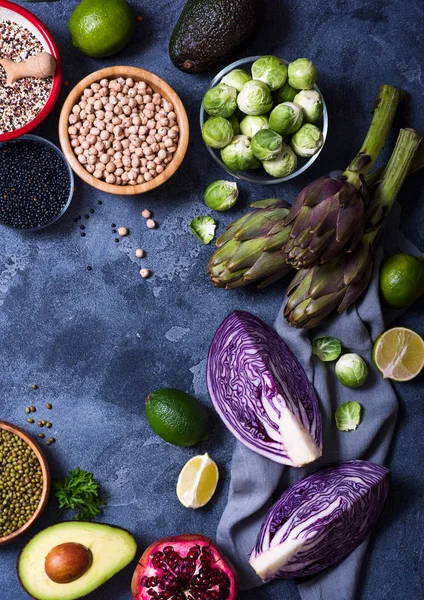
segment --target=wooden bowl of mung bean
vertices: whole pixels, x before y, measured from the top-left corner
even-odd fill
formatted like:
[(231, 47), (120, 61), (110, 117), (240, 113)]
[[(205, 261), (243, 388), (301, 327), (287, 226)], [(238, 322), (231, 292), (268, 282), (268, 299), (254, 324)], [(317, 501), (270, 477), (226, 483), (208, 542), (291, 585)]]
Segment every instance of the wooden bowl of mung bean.
[(25, 431), (13, 424), (0, 420), (0, 517), (0, 545), (11, 542), (26, 532), (36, 521), (42, 513), (47, 503), (50, 490), (50, 473), (48, 463), (43, 453), (36, 442)]

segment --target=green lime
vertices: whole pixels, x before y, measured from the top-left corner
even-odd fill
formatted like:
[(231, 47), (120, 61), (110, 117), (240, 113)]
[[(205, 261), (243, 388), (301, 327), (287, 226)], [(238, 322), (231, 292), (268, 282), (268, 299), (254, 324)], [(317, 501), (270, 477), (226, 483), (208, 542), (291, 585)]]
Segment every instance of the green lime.
[(180, 390), (171, 388), (164, 388), (150, 394), (146, 402), (146, 415), (149, 423), (156, 433), (166, 441), (177, 446), (191, 446), (202, 440), (207, 439), (207, 434), (208, 416), (206, 410), (194, 397)]
[(71, 16), (69, 23), (69, 28), (73, 44), (88, 56), (95, 58), (107, 57), (120, 51), (130, 40), (135, 30), (135, 15), (126, 0), (82, 0), (75, 9)]
[(424, 292), (424, 259), (415, 257), (408, 254), (400, 253), (392, 256), (385, 261), (382, 266), (380, 272), (380, 289), (383, 297), (387, 304), (396, 308), (404, 308), (414, 303)]

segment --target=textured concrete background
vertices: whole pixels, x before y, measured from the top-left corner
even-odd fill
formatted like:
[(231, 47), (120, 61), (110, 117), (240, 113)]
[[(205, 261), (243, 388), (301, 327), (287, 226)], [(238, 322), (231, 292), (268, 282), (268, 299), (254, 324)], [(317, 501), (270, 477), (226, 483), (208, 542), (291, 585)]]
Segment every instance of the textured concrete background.
[[(31, 403), (42, 407), (47, 400), (55, 406), (49, 417), (58, 443), (47, 449), (54, 477), (78, 466), (92, 471), (103, 484), (109, 503), (101, 519), (127, 528), (135, 534), (141, 551), (159, 536), (198, 531), (213, 537), (226, 500), (234, 440), (211, 411), (213, 429), (209, 441), (191, 449), (175, 448), (161, 441), (146, 424), (143, 407), (148, 392), (169, 385), (193, 393), (210, 408), (205, 386), (205, 364), (208, 347), (216, 327), (231, 310), (244, 307), (272, 324), (284, 295), (283, 285), (264, 292), (247, 291), (229, 292), (213, 289), (204, 272), (211, 251), (188, 232), (191, 218), (208, 212), (201, 199), (206, 184), (224, 175), (206, 153), (199, 134), (198, 112), (203, 92), (212, 75), (192, 76), (180, 73), (169, 61), (167, 50), (170, 34), (184, 1), (178, 0), (131, 1), (144, 18), (132, 43), (118, 56), (102, 61), (90, 60), (71, 46), (66, 22), (78, 0), (63, 0), (56, 3), (24, 4), (44, 20), (57, 39), (64, 62), (64, 76), (72, 85), (97, 68), (115, 63), (139, 66), (157, 73), (175, 88), (186, 105), (191, 123), (191, 146), (182, 168), (168, 183), (151, 194), (132, 199), (100, 195), (77, 180), (77, 192), (67, 215), (54, 227), (35, 236), (3, 229), (0, 236), (0, 381), (1, 387), (0, 416), (35, 432), (26, 422), (24, 408)], [(307, 174), (285, 185), (267, 189), (240, 184), (241, 198), (237, 209), (219, 217), (219, 231), (247, 209), (249, 202), (277, 194), (292, 201), (297, 193), (317, 176), (345, 166), (362, 143), (379, 83), (402, 85), (414, 98), (403, 107), (397, 124), (412, 125), (424, 133), (423, 3), (416, 0), (286, 1), (266, 0), (265, 26), (246, 54), (275, 53), (290, 60), (307, 55), (316, 62), (330, 115), (330, 133), (323, 153)], [(399, 427), (389, 463), (394, 476), (391, 497), (369, 550), (359, 596), (364, 600), (417, 600), (424, 597), (423, 574), (423, 415), (421, 378), (397, 388), (401, 405)], [(219, 464), (222, 480), (210, 507), (192, 512), (180, 506), (174, 491), (178, 473), (188, 457), (207, 450)], [(424, 208), (423, 177), (417, 176), (402, 189), (403, 231), (424, 251)], [(1, 600), (25, 600), (14, 567), (24, 541), (0, 549)], [(90, 597), (94, 600), (128, 600), (132, 565)], [(277, 582), (241, 596), (242, 600), (298, 599), (298, 592), (291, 582)], [(58, 112), (68, 90), (64, 89), (56, 110), (36, 132), (56, 142)], [(155, 274), (146, 282), (139, 277), (133, 250), (141, 246), (147, 250), (146, 264)], [(414, 307), (401, 322), (424, 334), (421, 307)], [(140, 213), (145, 206), (153, 210), (160, 227), (154, 231), (147, 230)], [(110, 223), (129, 226), (132, 235), (116, 245)], [(73, 219), (79, 214), (88, 214), (91, 207), (96, 211), (87, 222), (84, 239)], [(37, 529), (52, 523), (57, 509), (53, 501)], [(37, 392), (29, 389), (32, 382), (39, 384)]]

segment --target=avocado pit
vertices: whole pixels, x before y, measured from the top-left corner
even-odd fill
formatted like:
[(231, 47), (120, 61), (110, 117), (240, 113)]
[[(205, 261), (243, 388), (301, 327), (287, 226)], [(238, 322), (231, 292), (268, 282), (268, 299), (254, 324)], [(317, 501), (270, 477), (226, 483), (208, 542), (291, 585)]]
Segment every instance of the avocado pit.
[(70, 583), (80, 578), (90, 568), (93, 558), (91, 550), (83, 545), (78, 543), (70, 542), (57, 545), (47, 554), (45, 561), (45, 571), (48, 577), (57, 584), (65, 584)]

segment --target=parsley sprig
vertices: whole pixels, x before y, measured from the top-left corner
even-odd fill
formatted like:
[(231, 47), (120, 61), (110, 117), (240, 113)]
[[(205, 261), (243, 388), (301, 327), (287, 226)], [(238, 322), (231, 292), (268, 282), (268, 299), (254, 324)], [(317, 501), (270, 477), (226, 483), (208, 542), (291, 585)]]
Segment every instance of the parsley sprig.
[(91, 520), (101, 513), (101, 509), (105, 504), (101, 497), (100, 489), (100, 485), (94, 478), (92, 473), (83, 470), (78, 467), (74, 470), (71, 470), (69, 476), (60, 481), (53, 482), (53, 490), (58, 501), (61, 512), (70, 509), (78, 511), (72, 519), (78, 521), (87, 520)]

